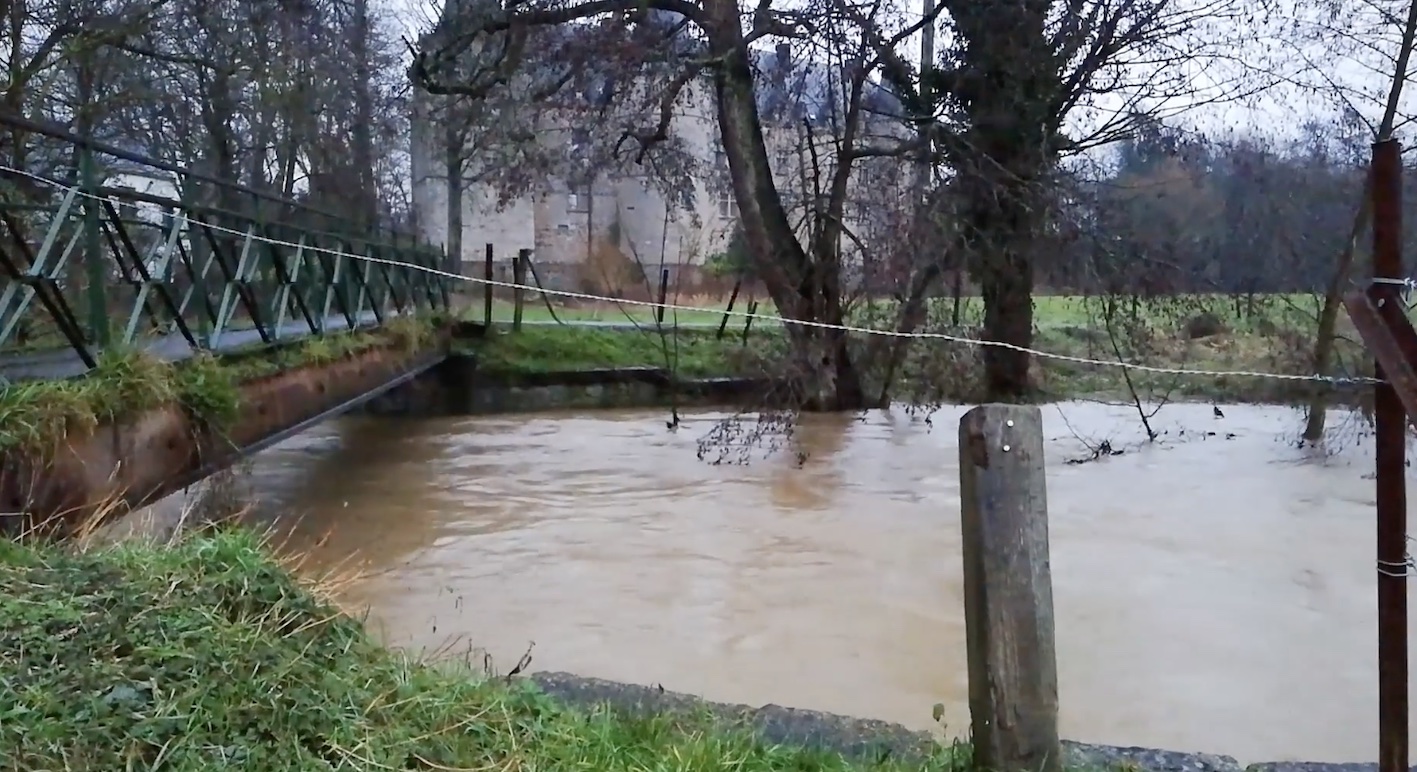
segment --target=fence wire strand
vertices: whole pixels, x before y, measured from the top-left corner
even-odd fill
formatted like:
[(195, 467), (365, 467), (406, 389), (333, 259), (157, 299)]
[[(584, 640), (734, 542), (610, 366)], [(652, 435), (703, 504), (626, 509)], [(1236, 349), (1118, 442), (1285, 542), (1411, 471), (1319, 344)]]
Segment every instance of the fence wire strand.
[[(1082, 365), (1181, 377), (1212, 378), (1246, 378), (1345, 385), (1379, 384), (1381, 379), (1359, 376), (1329, 376), (1318, 374), (1305, 375), (1243, 370), (1219, 370), (1156, 366), (1118, 360), (1101, 360), (1041, 350), (1003, 342), (928, 331), (905, 331), (794, 319), (768, 314), (665, 302), (617, 298), (581, 292), (549, 289), (461, 274), (410, 263), (282, 240), (192, 219), (179, 209), (173, 216), (187, 225), (224, 233), (265, 244), (326, 254), (358, 261), (420, 271), (440, 277), (484, 286), (529, 291), (562, 298), (679, 312), (708, 313), (801, 327), (883, 337), (943, 341), (966, 346), (998, 348), (1029, 354), (1036, 357)], [(0, 172), (22, 176), (81, 197), (103, 201), (109, 197), (91, 193), (35, 173), (0, 164)]]

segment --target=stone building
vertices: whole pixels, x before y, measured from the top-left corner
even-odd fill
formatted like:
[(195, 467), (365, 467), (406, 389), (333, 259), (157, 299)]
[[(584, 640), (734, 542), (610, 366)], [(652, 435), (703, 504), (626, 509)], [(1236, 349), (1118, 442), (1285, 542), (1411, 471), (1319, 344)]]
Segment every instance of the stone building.
[[(498, 191), (485, 184), (464, 182), (461, 262), (463, 274), (481, 275), (486, 244), (493, 244), (500, 278), (507, 276), (509, 259), (521, 249), (531, 249), (539, 280), (549, 288), (617, 294), (638, 292), (667, 268), (672, 285), (684, 293), (708, 288), (703, 263), (724, 250), (736, 224), (736, 206), (720, 141), (712, 96), (705, 85), (694, 84), (681, 95), (671, 130), (697, 162), (694, 196), (666, 196), (639, 175), (605, 175), (586, 185), (551, 176), (537, 182), (532, 193), (500, 204)], [(822, 67), (792, 62), (787, 45), (758, 54), (758, 96), (775, 176), (793, 219), (808, 228), (806, 172), (812, 168), (806, 141), (808, 125), (820, 144), (831, 140), (824, 129), (841, 83)], [(448, 194), (445, 132), (430, 119), (427, 107), (415, 110), (411, 152), (415, 217), (422, 234), (434, 244), (447, 244)], [(863, 160), (854, 176), (846, 220), (858, 238), (871, 239), (873, 230), (896, 227), (878, 215), (900, 206), (910, 171), (900, 159)], [(867, 96), (868, 133), (898, 135), (907, 130), (897, 102), (884, 88), (871, 84)], [(589, 142), (588, 129), (540, 130), (538, 142), (579, 144)], [(860, 260), (852, 240), (843, 242), (845, 260)], [(822, 146), (819, 158), (832, 159), (832, 151)]]

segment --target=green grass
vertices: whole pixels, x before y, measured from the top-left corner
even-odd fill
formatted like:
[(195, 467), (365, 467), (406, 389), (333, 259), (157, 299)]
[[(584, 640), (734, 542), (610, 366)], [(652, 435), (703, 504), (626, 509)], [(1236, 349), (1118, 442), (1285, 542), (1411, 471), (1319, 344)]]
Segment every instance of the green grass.
[(22, 381), (0, 387), (0, 452), (12, 451), (43, 456), (65, 439), (87, 434), (100, 425), (122, 420), (168, 404), (178, 404), (200, 423), (219, 429), (227, 426), (239, 416), (240, 383), (296, 367), (329, 363), (377, 345), (391, 345), (411, 350), (428, 342), (434, 328), (428, 320), (398, 319), (377, 331), (346, 333), (311, 339), (270, 351), (247, 352), (247, 356), (222, 359), (203, 354), (178, 363), (167, 363), (135, 350), (110, 350), (100, 355), (97, 367), (80, 378), (54, 381)]
[[(563, 321), (594, 321), (630, 324), (634, 323), (653, 325), (655, 320), (655, 308), (648, 306), (624, 304), (602, 303), (594, 305), (566, 305), (553, 298), (554, 317), (540, 297), (528, 296), (523, 308), (523, 320), (536, 322)], [(690, 311), (666, 311), (665, 323), (693, 326), (716, 326), (722, 319), (722, 310), (706, 309)], [(493, 322), (510, 323), (514, 318), (514, 307), (511, 302), (498, 299), (493, 304)], [(476, 321), (483, 321), (484, 308), (479, 297), (473, 297), (466, 317)], [(677, 304), (699, 305), (700, 301), (681, 300)], [(734, 310), (745, 311), (745, 304), (737, 303)], [(721, 309), (727, 302), (716, 304)], [(739, 319), (736, 324), (741, 328), (742, 323)], [(776, 313), (764, 309), (764, 313)], [(731, 320), (730, 328), (736, 323)]]
[(19, 770), (262, 770), (572, 770), (601, 771), (667, 769), (694, 771), (963, 770), (967, 748), (941, 748), (929, 759), (864, 762), (827, 752), (769, 745), (739, 726), (700, 713), (633, 717), (607, 708), (577, 710), (559, 704), (528, 686), (485, 677), (460, 666), (421, 664), (377, 646), (358, 621), (345, 616), (297, 581), (246, 532), (226, 531), (194, 534), (169, 547), (139, 541), (93, 548), (0, 543), (0, 768)]
[[(1160, 319), (1188, 316), (1203, 312), (1214, 313), (1234, 329), (1249, 329), (1257, 323), (1290, 326), (1309, 323), (1316, 315), (1321, 299), (1313, 295), (1296, 293), (1256, 295), (1254, 316), (1247, 315), (1245, 297), (1217, 294), (1189, 294), (1160, 299), (1146, 304), (1141, 313)], [(1066, 295), (1039, 295), (1034, 298), (1035, 324), (1041, 328), (1095, 325), (1100, 315), (1102, 298)], [(550, 300), (559, 320), (653, 324), (655, 310), (649, 306), (611, 303), (566, 303), (554, 297)], [(670, 301), (682, 305), (700, 307), (704, 310), (666, 312), (666, 325), (715, 326), (722, 320), (726, 299), (694, 297)], [(860, 325), (883, 321), (895, 311), (895, 301), (879, 300), (858, 304), (852, 319)], [(523, 320), (549, 323), (554, 319), (539, 296), (529, 294), (524, 303)], [(967, 322), (976, 322), (983, 317), (982, 298), (975, 296), (961, 297), (961, 318)], [(929, 302), (931, 318), (939, 320), (951, 319), (954, 310), (950, 298), (935, 298)], [(465, 318), (482, 322), (485, 313), (480, 292), (466, 296)], [(493, 304), (493, 322), (510, 323), (515, 315), (512, 302), (498, 299)], [(766, 317), (777, 317), (777, 311), (770, 301), (763, 299), (757, 312)], [(743, 317), (730, 318), (729, 327), (742, 329)], [(747, 309), (746, 299), (740, 298), (733, 310), (741, 313)], [(761, 318), (755, 325), (767, 324)]]
[[(1293, 375), (1307, 375), (1313, 325), (1311, 298), (1272, 296), (1260, 299), (1253, 313), (1230, 297), (1189, 296), (1118, 311), (1123, 318), (1113, 326), (1122, 360), (1154, 367), (1207, 371), (1247, 371)], [(760, 376), (787, 372), (786, 345), (781, 326), (756, 326), (745, 347), (735, 333), (718, 340), (713, 330), (683, 328), (667, 339), (672, 351), (677, 339), (678, 355), (666, 360), (663, 337), (651, 328), (636, 330), (547, 325), (527, 326), (518, 334), (501, 324), (479, 348), (480, 367), (493, 372), (511, 374), (636, 367), (666, 367), (685, 377)], [(918, 402), (973, 402), (981, 398), (982, 359), (979, 347), (936, 339), (915, 342), (892, 390), (898, 400)], [(1108, 363), (1119, 361), (1096, 299), (1039, 297), (1038, 325), (1033, 346), (1039, 350)], [(1313, 386), (1302, 382), (1237, 376), (1179, 375), (1131, 371), (1131, 384), (1143, 399), (1183, 398), (1222, 401), (1289, 402), (1305, 397)], [(1036, 379), (1041, 399), (1130, 398), (1127, 378), (1118, 367), (1037, 358)], [(882, 358), (870, 351), (888, 340), (852, 335), (870, 394), (878, 394)], [(1338, 348), (1340, 371), (1355, 375), (1366, 375), (1367, 359), (1349, 330)], [(1211, 314), (1227, 329), (1220, 334), (1189, 341), (1181, 332), (1186, 321), (1202, 313)], [(882, 318), (857, 322), (864, 326), (887, 327), (895, 321), (884, 307), (870, 309)], [(949, 311), (938, 303), (931, 310), (937, 319)]]
[(653, 367), (666, 368), (686, 377), (702, 377), (761, 374), (762, 356), (782, 345), (782, 334), (769, 332), (752, 334), (746, 347), (738, 335), (728, 334), (720, 341), (713, 330), (690, 329), (664, 336), (648, 331), (553, 326), (529, 326), (515, 334), (505, 327), (493, 328), (488, 337), (477, 345), (479, 369), (497, 374), (523, 374), (608, 368)]

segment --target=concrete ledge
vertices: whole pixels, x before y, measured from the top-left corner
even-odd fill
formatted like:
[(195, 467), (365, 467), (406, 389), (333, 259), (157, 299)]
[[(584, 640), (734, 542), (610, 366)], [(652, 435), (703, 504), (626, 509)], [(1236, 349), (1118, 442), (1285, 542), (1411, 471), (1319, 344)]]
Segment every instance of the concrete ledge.
[(765, 403), (776, 385), (772, 379), (724, 377), (697, 379), (676, 379), (670, 371), (655, 367), (612, 368), (511, 374), (480, 372), (473, 356), (455, 354), (426, 376), (391, 391), (370, 404), (367, 412), (380, 415), (424, 416), (429, 415), (482, 415), (568, 409), (650, 408), (677, 405), (681, 407), (743, 404), (750, 402)]
[[(928, 754), (937, 742), (930, 734), (887, 722), (854, 718), (835, 714), (770, 705), (755, 707), (746, 705), (708, 702), (692, 695), (664, 690), (660, 687), (620, 683), (559, 672), (541, 672), (525, 677), (545, 694), (567, 705), (584, 709), (603, 704), (622, 711), (638, 714), (705, 711), (729, 723), (750, 729), (772, 743), (822, 749), (853, 756), (872, 758), (920, 758)], [(1257, 763), (1246, 767), (1230, 756), (1135, 747), (1123, 747), (1063, 741), (1068, 767), (1098, 770), (1144, 770), (1148, 772), (1376, 772), (1377, 764), (1350, 764), (1290, 762)]]

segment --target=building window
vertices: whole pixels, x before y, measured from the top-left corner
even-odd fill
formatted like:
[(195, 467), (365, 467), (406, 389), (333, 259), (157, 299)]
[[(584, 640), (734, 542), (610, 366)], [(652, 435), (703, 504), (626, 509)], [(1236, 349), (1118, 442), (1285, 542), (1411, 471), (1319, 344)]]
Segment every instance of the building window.
[(570, 147), (570, 151), (573, 157), (578, 159), (582, 159), (588, 154), (590, 145), (590, 133), (588, 129), (576, 128), (571, 130)]
[(572, 128), (570, 133), (568, 150), (572, 160), (572, 167), (568, 184), (568, 211), (572, 213), (589, 213), (591, 190), (589, 164), (588, 157), (590, 153), (590, 133), (588, 129)]
[(736, 216), (736, 203), (734, 195), (732, 181), (725, 152), (720, 150), (715, 153), (715, 198), (718, 217), (728, 219)]
[(572, 182), (569, 186), (567, 201), (567, 210), (571, 213), (588, 213), (590, 209), (590, 185), (583, 182)]

